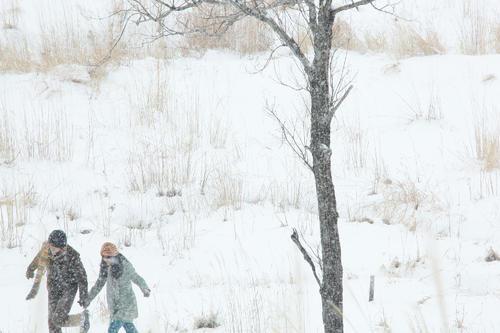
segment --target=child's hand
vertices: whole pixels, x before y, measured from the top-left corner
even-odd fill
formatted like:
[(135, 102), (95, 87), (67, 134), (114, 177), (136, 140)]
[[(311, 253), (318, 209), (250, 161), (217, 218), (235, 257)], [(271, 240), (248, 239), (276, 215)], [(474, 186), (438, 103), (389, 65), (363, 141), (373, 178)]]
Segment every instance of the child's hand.
[(86, 308), (90, 305), (90, 301), (87, 299), (82, 299), (78, 301), (78, 303), (81, 307)]
[(26, 272), (26, 278), (29, 279), (34, 278), (34, 271), (33, 271), (28, 268), (28, 270)]
[(149, 297), (151, 293), (150, 289), (144, 289), (143, 292), (144, 297)]
[(37, 293), (36, 294), (36, 290), (32, 289), (26, 297), (26, 300), (30, 300), (34, 298), (35, 297)]

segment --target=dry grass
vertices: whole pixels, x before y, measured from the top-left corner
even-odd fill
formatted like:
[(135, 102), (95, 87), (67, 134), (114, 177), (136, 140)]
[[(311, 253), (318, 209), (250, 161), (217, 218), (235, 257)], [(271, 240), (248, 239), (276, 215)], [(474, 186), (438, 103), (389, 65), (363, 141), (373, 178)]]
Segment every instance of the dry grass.
[(252, 332), (259, 333), (266, 332), (266, 316), (261, 312), (264, 305), (264, 299), (256, 285), (251, 286), (243, 289), (241, 286), (232, 286), (228, 287), (227, 309), (226, 320), (226, 324), (230, 333), (239, 333)]
[(237, 22), (226, 30), (222, 25), (222, 21), (216, 17), (229, 13), (229, 9), (222, 7), (209, 6), (200, 6), (184, 16), (185, 25), (189, 30), (196, 31), (185, 36), (180, 46), (187, 53), (196, 53), (201, 55), (208, 50), (213, 49), (221, 49), (233, 51), (242, 54), (253, 54), (263, 52), (270, 50), (272, 43), (272, 38), (265, 25), (260, 21), (250, 18), (245, 18)]
[(391, 35), (392, 52), (396, 57), (401, 58), (416, 56), (423, 56), (445, 53), (445, 48), (441, 42), (437, 32), (429, 27), (422, 33), (418, 32), (415, 28), (407, 24), (400, 23), (395, 25), (393, 33)]
[[(136, 149), (131, 151), (129, 157), (129, 182), (131, 191), (147, 192), (148, 190), (153, 188), (159, 196), (172, 194), (177, 195), (181, 194), (183, 186), (194, 181), (193, 158), (193, 154), (195, 150), (198, 138), (198, 127), (190, 127), (188, 123), (184, 128), (181, 123), (176, 123), (180, 127), (176, 130), (174, 124), (165, 127), (163, 133), (170, 133), (170, 137), (167, 140), (164, 135), (151, 141), (144, 141), (136, 145)], [(184, 114), (189, 122), (190, 119), (190, 113)], [(197, 121), (196, 116), (192, 121)]]
[(41, 24), (40, 29), (40, 37), (41, 42), (40, 59), (38, 66), (38, 70), (45, 71), (60, 65), (67, 64), (96, 65), (105, 62), (119, 62), (129, 56), (133, 55), (131, 50), (127, 50), (124, 43), (120, 43), (114, 48), (112, 53), (110, 53), (120, 30), (121, 21), (109, 19), (107, 27), (101, 31), (97, 29), (86, 32), (79, 28), (80, 16), (71, 16), (69, 15), (64, 17), (64, 21), (60, 23)]
[(175, 205), (179, 206), (179, 213), (181, 214), (182, 220), (178, 223), (168, 224), (168, 226), (163, 223), (158, 223), (156, 227), (156, 236), (162, 250), (162, 255), (171, 261), (182, 258), (186, 251), (192, 248), (195, 244), (197, 233), (197, 227), (196, 223), (199, 219), (198, 213), (199, 211), (199, 202), (196, 198), (187, 199), (183, 197), (181, 198), (168, 198), (166, 202), (174, 200), (175, 204), (171, 202), (166, 205), (171, 205), (171, 207), (167, 209), (167, 216), (176, 213), (176, 208), (171, 208)]
[(131, 100), (132, 120), (132, 129), (139, 125), (148, 127), (138, 132), (133, 148), (130, 152), (128, 165), (129, 169), (129, 184), (132, 191), (146, 192), (153, 187), (159, 196), (171, 194), (176, 195), (181, 194), (183, 186), (194, 181), (194, 171), (193, 154), (198, 148), (201, 138), (200, 106), (197, 92), (193, 89), (192, 96), (189, 100), (179, 100), (167, 86), (158, 70), (158, 76), (143, 90), (136, 89), (129, 95), (135, 95)]
[(408, 122), (423, 121), (438, 121), (443, 119), (444, 115), (443, 116), (442, 106), (438, 91), (434, 87), (434, 85), (431, 85), (428, 94), (423, 99), (418, 91), (414, 91), (414, 95), (411, 102), (404, 99), (402, 100), (406, 105), (408, 109)]
[(17, 37), (11, 37), (9, 38), (0, 39), (0, 71), (6, 71), (29, 72), (33, 71), (37, 66), (32, 51), (31, 51), (27, 40), (25, 36)]
[[(333, 47), (363, 52), (370, 51), (370, 52), (390, 54), (399, 59), (408, 57), (444, 54), (447, 50), (439, 31), (434, 28), (432, 24), (422, 24), (418, 25), (395, 20), (390, 31), (365, 31), (361, 36), (345, 21), (337, 19), (334, 28)], [(459, 38), (457, 48), (461, 53), (474, 55), (492, 52), (500, 53), (500, 23), (489, 17), (484, 7), (475, 1), (469, 0), (464, 3), (462, 13), (463, 17), (459, 19)]]
[(1, 116), (0, 123), (0, 156), (1, 162), (9, 164), (14, 161), (18, 154), (14, 137), (13, 130), (9, 115), (0, 105), (0, 112)]
[(341, 19), (336, 19), (334, 24), (332, 28), (332, 47), (347, 50), (354, 50), (363, 52), (366, 48), (366, 47), (362, 40), (358, 37), (356, 33), (352, 27), (349, 23)]
[(388, 178), (387, 167), (384, 161), (379, 149), (375, 149), (371, 162), (373, 167), (372, 171), (373, 177), (372, 189), (371, 190), (370, 195), (378, 194), (379, 189), (383, 186), (385, 181), (389, 181)]
[(166, 70), (160, 63), (159, 59), (156, 64), (154, 75), (151, 80), (144, 85), (138, 83), (136, 89), (139, 93), (133, 97), (130, 97), (130, 102), (136, 112), (132, 114), (132, 123), (136, 126), (140, 126), (153, 127), (158, 121), (165, 120), (170, 120), (171, 113), (175, 107), (175, 96), (170, 89), (170, 87), (166, 79)]
[(115, 205), (112, 203), (108, 193), (104, 191), (96, 191), (95, 193), (97, 197), (97, 201), (96, 206), (98, 207), (99, 219), (97, 223), (96, 227), (100, 226), (102, 229), (104, 237), (109, 237), (111, 233), (111, 217), (112, 213), (115, 209)]
[(211, 146), (217, 149), (221, 149), (226, 147), (229, 133), (229, 125), (227, 122), (227, 120), (215, 114), (211, 114), (209, 122), (208, 130), (209, 140)]
[(49, 107), (48, 106), (32, 106), (24, 110), (24, 132), (20, 141), (22, 146), (21, 151), (21, 155), (29, 159), (48, 160), (61, 162), (71, 160), (73, 155), (73, 129), (67, 118), (67, 111), (60, 106), (55, 106)]
[[(0, 102), (0, 114), (2, 118), (0, 121), (0, 155), (5, 163), (10, 163), (19, 158), (58, 161), (66, 161), (71, 159), (73, 155), (73, 129), (66, 116), (66, 111), (63, 107), (59, 106), (35, 104), (24, 105), (23, 110), (16, 110), (8, 105), (5, 101)], [(22, 117), (14, 117), (15, 114)]]
[(32, 185), (28, 184), (27, 185), (10, 189), (4, 186), (0, 198), (0, 243), (2, 247), (11, 248), (22, 246), (24, 231), (24, 226), (29, 222), (29, 209), (36, 205), (36, 194)]
[(500, 53), (500, 22), (497, 22), (496, 25), (493, 30), (493, 38), (494, 50), (496, 53)]
[(498, 171), (487, 171), (481, 170), (479, 176), (477, 180), (476, 190), (476, 194), (474, 197), (471, 192), (471, 199), (482, 199), (490, 197), (497, 197), (500, 193), (500, 188), (499, 175)]
[[(150, 56), (162, 59), (173, 56), (175, 50), (170, 44), (163, 40), (156, 43), (145, 43), (144, 36), (149, 33), (131, 25), (127, 28), (130, 34), (125, 34), (119, 43), (115, 44), (125, 21), (125, 15), (115, 15), (105, 20), (98, 20), (93, 18), (104, 14), (86, 13), (80, 8), (63, 3), (55, 12), (42, 9), (38, 12), (38, 22), (28, 22), (39, 26), (35, 33), (14, 29), (8, 33), (0, 34), (0, 71), (27, 72), (48, 72), (60, 65), (75, 64), (88, 67), (91, 83), (98, 88), (98, 84), (112, 68), (135, 59), (140, 59)], [(12, 10), (8, 9), (0, 10), (0, 24), (4, 19), (4, 25), (10, 26), (17, 25), (17, 21), (25, 20), (18, 7), (14, 6)], [(113, 1), (110, 12), (120, 12), (125, 13), (124, 1)]]
[(306, 190), (307, 186), (299, 181), (291, 179), (290, 181), (284, 182), (279, 182), (273, 183), (269, 186), (268, 193), (269, 199), (271, 203), (274, 207), (278, 208), (280, 212), (284, 212), (290, 209), (301, 209), (304, 199), (304, 192), (308, 192)]
[(475, 122), (474, 129), (473, 154), (476, 159), (482, 163), (482, 169), (487, 172), (497, 169), (500, 169), (500, 128), (498, 127), (496, 122), (490, 122), (484, 118)]
[(363, 41), (366, 47), (366, 50), (377, 53), (381, 53), (386, 52), (390, 49), (389, 44), (390, 46), (389, 38), (386, 33), (382, 32), (376, 32), (366, 31), (363, 37)]
[(241, 209), (243, 200), (243, 180), (236, 175), (231, 173), (228, 165), (219, 164), (218, 167), (214, 172), (209, 182), (210, 186), (210, 190), (212, 193), (212, 205), (215, 209), (226, 208)]
[(463, 17), (460, 21), (459, 34), (459, 48), (462, 54), (477, 55), (492, 53), (500, 53), (500, 22), (496, 16), (492, 15), (488, 9), (479, 2), (471, 0), (467, 0), (462, 3), (462, 13)]
[(22, 204), (21, 206), (15, 198), (3, 198), (0, 202), (0, 239), (2, 247), (11, 248), (22, 246), (23, 234), (24, 231), (23, 226), (26, 224), (28, 212)]
[[(98, 72), (94, 66), (104, 63), (119, 63), (125, 59), (139, 57), (132, 49), (128, 49), (125, 43), (120, 43), (110, 52), (120, 31), (124, 19), (117, 16), (107, 20), (106, 26), (92, 26), (87, 29), (82, 29), (84, 17), (73, 9), (68, 9), (64, 3), (62, 7), (63, 14), (56, 19), (48, 16), (56, 14), (42, 12), (38, 13), (40, 18), (38, 33), (29, 35), (21, 31), (5, 35), (0, 38), (0, 71), (7, 71), (26, 72), (37, 71), (46, 72), (59, 65), (74, 64), (93, 66), (89, 69), (92, 75)], [(4, 25), (17, 26), (19, 18), (19, 7), (14, 7), (6, 14), (2, 15)]]
[(433, 29), (429, 26), (424, 27), (423, 31), (419, 31), (409, 24), (398, 22), (393, 23), (392, 31), (388, 32), (382, 31), (367, 31), (360, 37), (347, 21), (337, 19), (333, 28), (333, 47), (361, 52), (372, 51), (370, 52), (391, 54), (398, 58), (427, 55), (440, 54), (445, 52), (445, 48), (440, 40), (438, 32)]
[(367, 154), (368, 148), (368, 142), (361, 127), (360, 119), (358, 114), (353, 125), (349, 125), (345, 127), (348, 143), (348, 148), (349, 150), (347, 154), (348, 163), (352, 169), (357, 170), (364, 168), (366, 165)]
[(478, 3), (477, 1), (467, 0), (462, 3), (462, 12), (463, 18), (460, 22), (460, 51), (464, 54), (476, 55), (488, 53), (489, 48), (489, 43), (488, 39), (491, 34), (491, 25), (486, 14), (486, 8)]
[(19, 23), (20, 9), (19, 5), (18, 0), (6, 0), (0, 7), (0, 28), (6, 30), (17, 29)]
[(386, 224), (405, 224), (412, 231), (416, 229), (422, 213), (430, 211), (440, 211), (440, 205), (438, 197), (432, 192), (424, 187), (421, 183), (418, 184), (408, 179), (400, 181), (393, 181), (387, 178), (378, 192), (382, 195), (382, 201), (373, 205), (376, 212)]
[(312, 40), (310, 34), (306, 28), (299, 27), (295, 33), (294, 32), (294, 37), (303, 53), (307, 54), (312, 50), (313, 46)]
[(159, 196), (164, 195), (166, 193), (181, 193), (183, 185), (190, 183), (192, 180), (192, 152), (182, 153), (176, 153), (175, 150), (163, 145), (143, 145), (139, 146), (139, 150), (130, 152), (129, 161), (129, 182), (131, 191), (146, 192), (150, 189), (154, 189)]
[[(125, 18), (118, 15), (106, 21), (105, 25), (97, 23), (87, 29), (80, 29), (88, 23), (81, 14), (68, 6), (64, 7), (59, 20), (52, 20), (43, 17), (45, 13), (38, 13), (42, 17), (38, 34), (28, 35), (17, 29), (23, 17), (17, 0), (12, 0), (1, 8), (0, 24), (8, 33), (0, 39), (0, 71), (16, 71), (20, 72), (49, 71), (58, 65), (71, 64), (90, 65), (89, 70), (92, 79), (99, 82), (110, 69), (106, 66), (93, 66), (99, 63), (114, 65), (134, 59), (150, 56), (161, 58), (170, 57), (176, 53), (181, 55), (194, 54), (200, 55), (210, 49), (220, 49), (233, 51), (242, 54), (252, 54), (269, 51), (274, 43), (274, 36), (264, 24), (258, 20), (247, 18), (240, 20), (227, 29), (221, 28), (221, 20), (216, 16), (228, 12), (228, 9), (210, 6), (202, 6), (184, 15), (180, 21), (195, 32), (180, 39), (179, 51), (164, 40), (151, 44), (142, 45), (136, 36), (129, 35), (110, 52)], [(439, 33), (430, 24), (417, 26), (399, 21), (394, 22), (392, 31), (366, 32), (362, 36), (345, 20), (337, 19), (333, 28), (333, 47), (362, 52), (368, 51), (391, 54), (398, 58), (446, 53), (446, 49), (442, 43)], [(474, 1), (470, 0), (464, 3), (460, 20), (458, 49), (465, 54), (483, 54), (489, 52), (500, 52), (500, 25), (488, 17), (486, 10)], [(283, 20), (287, 30), (297, 41), (305, 53), (310, 51), (312, 43), (306, 28), (289, 18), (285, 20), (283, 15)], [(124, 8), (123, 2), (117, 1), (112, 11), (118, 11)]]

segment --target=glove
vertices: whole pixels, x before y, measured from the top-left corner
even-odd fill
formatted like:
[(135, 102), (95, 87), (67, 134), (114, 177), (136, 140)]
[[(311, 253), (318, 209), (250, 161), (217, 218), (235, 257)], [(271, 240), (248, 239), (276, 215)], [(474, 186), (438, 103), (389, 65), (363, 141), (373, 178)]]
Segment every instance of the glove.
[(149, 297), (151, 293), (150, 289), (144, 289), (143, 292), (144, 297)]
[(27, 279), (31, 279), (34, 278), (34, 271), (30, 269), (29, 268), (26, 272), (26, 277)]
[(90, 305), (90, 301), (86, 298), (84, 299), (80, 299), (78, 302), (78, 303), (81, 307), (86, 308)]
[(37, 292), (35, 289), (36, 288), (32, 288), (26, 297), (26, 300), (30, 300), (34, 298), (36, 296)]

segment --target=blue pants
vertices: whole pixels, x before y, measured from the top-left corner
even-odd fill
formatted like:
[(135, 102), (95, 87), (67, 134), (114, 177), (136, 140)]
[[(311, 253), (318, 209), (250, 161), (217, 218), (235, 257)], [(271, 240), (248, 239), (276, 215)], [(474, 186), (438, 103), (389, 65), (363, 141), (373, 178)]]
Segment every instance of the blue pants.
[(108, 329), (108, 333), (118, 333), (118, 332), (122, 326), (124, 328), (126, 333), (138, 333), (138, 332), (135, 326), (132, 322), (126, 322), (118, 320), (116, 320), (111, 322)]

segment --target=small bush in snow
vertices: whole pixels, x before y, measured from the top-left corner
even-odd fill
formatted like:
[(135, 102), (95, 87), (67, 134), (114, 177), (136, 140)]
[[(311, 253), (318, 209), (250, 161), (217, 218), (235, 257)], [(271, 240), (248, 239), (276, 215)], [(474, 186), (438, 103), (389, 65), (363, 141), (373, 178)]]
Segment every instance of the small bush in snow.
[(211, 313), (207, 315), (203, 315), (200, 317), (195, 319), (194, 326), (195, 329), (208, 328), (215, 328), (220, 326), (218, 315), (217, 313)]
[(500, 260), (500, 256), (491, 248), (490, 248), (486, 257), (485, 256), (485, 261), (488, 262), (498, 261)]

